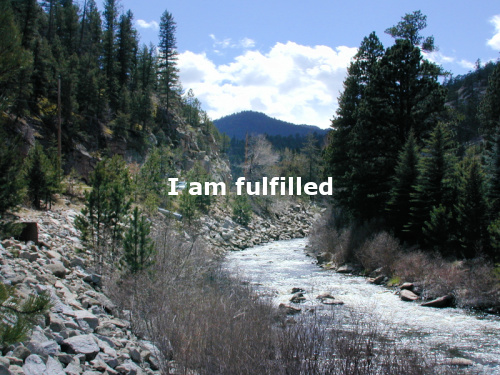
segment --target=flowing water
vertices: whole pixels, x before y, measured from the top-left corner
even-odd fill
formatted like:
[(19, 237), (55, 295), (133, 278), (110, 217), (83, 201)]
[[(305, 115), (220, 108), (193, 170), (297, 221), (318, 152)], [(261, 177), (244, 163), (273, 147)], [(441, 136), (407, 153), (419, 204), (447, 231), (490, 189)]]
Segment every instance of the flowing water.
[(306, 238), (287, 241), (280, 241), (227, 254), (224, 267), (242, 280), (251, 283), (259, 294), (269, 297), (277, 304), (282, 303), (290, 304), (291, 288), (298, 287), (304, 289), (306, 301), (296, 306), (305, 311), (312, 308), (324, 308), (316, 298), (319, 294), (327, 292), (346, 304), (327, 308), (334, 309), (336, 316), (344, 316), (348, 319), (353, 313), (378, 324), (391, 334), (392, 338), (401, 345), (416, 347), (427, 352), (431, 351), (439, 356), (448, 358), (461, 357), (470, 359), (477, 364), (473, 368), (481, 373), (492, 374), (500, 374), (500, 318), (492, 315), (484, 316), (456, 308), (438, 309), (420, 306), (416, 303), (402, 302), (392, 290), (368, 283), (364, 277), (343, 275), (330, 270), (324, 270), (317, 266), (315, 260), (305, 254)]

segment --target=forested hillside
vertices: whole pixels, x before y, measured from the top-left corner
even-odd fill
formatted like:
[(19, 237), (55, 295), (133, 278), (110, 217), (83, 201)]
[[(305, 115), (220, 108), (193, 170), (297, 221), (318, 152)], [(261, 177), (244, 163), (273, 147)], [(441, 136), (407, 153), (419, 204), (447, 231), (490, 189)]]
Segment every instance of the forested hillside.
[(243, 140), (247, 134), (266, 134), (269, 136), (294, 137), (298, 136), (304, 138), (307, 134), (316, 133), (319, 135), (324, 135), (329, 131), (312, 125), (297, 125), (273, 118), (268, 116), (263, 113), (252, 111), (244, 111), (223, 117), (214, 121), (214, 123), (219, 130), (232, 138)]
[[(185, 93), (179, 82), (177, 63), (176, 24), (172, 15), (167, 10), (163, 13), (159, 30), (159, 45), (140, 45), (138, 32), (134, 27), (134, 16), (130, 10), (123, 12), (118, 0), (104, 0), (103, 11), (99, 11), (94, 0), (82, 2), (52, 0), (40, 2), (34, 0), (18, 1), (0, 0), (0, 79), (2, 135), (10, 139), (7, 143), (14, 147), (14, 137), (19, 134), (22, 141), (15, 144), (21, 147), (23, 155), (36, 143), (41, 143), (45, 152), (57, 145), (59, 127), (61, 131), (63, 168), (66, 173), (73, 167), (86, 179), (100, 156), (120, 154), (130, 161), (135, 160), (141, 162), (151, 148), (165, 146), (192, 152), (187, 158), (196, 159), (195, 153), (202, 151), (209, 155), (217, 152), (221, 136), (191, 91)], [(185, 162), (181, 153), (175, 161), (180, 168)]]
[(465, 76), (449, 79), (443, 84), (439, 83), (446, 74), (439, 66), (424, 59), (422, 52), (434, 50), (434, 39), (421, 34), (426, 25), (426, 17), (419, 12), (406, 15), (397, 25), (385, 31), (395, 39), (394, 45), (384, 47), (375, 33), (366, 36), (349, 68), (344, 90), (339, 99), (339, 109), (332, 123), (332, 130), (325, 156), (328, 172), (335, 178), (335, 202), (342, 211), (343, 220), (356, 226), (372, 223), (379, 230), (386, 230), (409, 245), (417, 245), (424, 249), (459, 258), (486, 256), (493, 260), (499, 260), (500, 218), (500, 135), (499, 131), (500, 119), (500, 64), (490, 63)]

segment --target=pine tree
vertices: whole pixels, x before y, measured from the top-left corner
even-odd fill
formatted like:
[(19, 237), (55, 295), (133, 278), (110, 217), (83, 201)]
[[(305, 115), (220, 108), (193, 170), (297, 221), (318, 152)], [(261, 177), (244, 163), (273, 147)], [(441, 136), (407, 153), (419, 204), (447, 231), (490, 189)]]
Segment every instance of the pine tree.
[(435, 49), (433, 36), (425, 38), (419, 32), (427, 27), (426, 21), (427, 17), (420, 12), (422, 11), (415, 11), (405, 15), (397, 25), (386, 29), (386, 33), (397, 39), (401, 39), (408, 40), (413, 46), (420, 46), (423, 51), (430, 52)]
[(47, 312), (50, 307), (50, 297), (47, 292), (39, 295), (29, 295), (25, 300), (18, 297), (14, 288), (6, 285), (0, 282), (0, 350), (9, 345), (25, 340), (30, 329), (36, 323), (37, 319)]
[(354, 126), (358, 120), (360, 102), (364, 98), (367, 85), (373, 80), (377, 64), (384, 52), (384, 48), (375, 33), (371, 33), (369, 37), (365, 37), (353, 61), (348, 69), (348, 75), (344, 83), (344, 90), (340, 96), (337, 116), (332, 122), (333, 129), (330, 133), (328, 145), (325, 152), (325, 157), (327, 165), (327, 172), (333, 177), (336, 188), (335, 199), (341, 206), (352, 211), (352, 204), (356, 198), (352, 196), (353, 188), (353, 181), (351, 177), (353, 161), (351, 156)]
[(234, 199), (232, 206), (233, 214), (233, 220), (238, 223), (245, 226), (248, 225), (251, 220), (252, 209), (247, 195), (245, 193), (241, 195), (237, 195)]
[(426, 142), (426, 146), (423, 150), (423, 155), (420, 159), (419, 168), (419, 174), (415, 188), (415, 192), (412, 197), (411, 218), (411, 222), (406, 229), (416, 238), (420, 238), (425, 223), (431, 219), (431, 212), (435, 210), (435, 215), (438, 215), (439, 220), (435, 219), (434, 221), (439, 223), (444, 222), (440, 219), (447, 217), (451, 210), (455, 201), (454, 190), (454, 169), (456, 164), (455, 147), (450, 134), (445, 124), (439, 123), (430, 135), (430, 139)]
[(403, 238), (411, 237), (411, 234), (404, 232), (405, 226), (409, 223), (411, 214), (412, 198), (416, 192), (415, 187), (418, 175), (418, 163), (419, 159), (418, 148), (413, 133), (411, 133), (400, 153), (393, 180), (393, 185), (390, 196), (390, 199), (387, 205), (388, 217), (388, 223), (394, 230), (397, 236)]
[(180, 99), (178, 94), (179, 90), (177, 59), (178, 55), (176, 41), (176, 23), (171, 13), (165, 11), (161, 17), (158, 50), (159, 50), (158, 63), (159, 85), (159, 92), (162, 103), (162, 109), (159, 114), (162, 129), (169, 136), (174, 135), (171, 128), (172, 124), (170, 118), (170, 114)]
[(117, 111), (119, 101), (118, 99), (119, 95), (118, 74), (116, 37), (118, 25), (118, 0), (106, 0), (104, 3), (104, 28), (102, 44), (103, 48), (103, 65), (106, 82), (106, 90), (110, 106), (113, 111)]
[(21, 69), (27, 67), (30, 63), (29, 53), (23, 47), (21, 41), (21, 36), (15, 21), (13, 12), (9, 0), (0, 0), (0, 93), (0, 110), (4, 110), (1, 102), (7, 99), (3, 96), (11, 94), (14, 89), (15, 83), (13, 80)]
[(19, 147), (19, 140), (16, 139), (12, 140), (4, 134), (3, 128), (4, 124), (0, 123), (0, 136), (3, 141), (0, 144), (0, 215), (3, 215), (7, 210), (15, 208), (21, 202), (23, 194), (23, 181), (22, 176), (19, 172), (22, 168)]
[(488, 245), (488, 238), (487, 229), (488, 223), (487, 219), (488, 215), (488, 210), (486, 198), (485, 177), (478, 155), (474, 155), (471, 151), (460, 164), (461, 178), (459, 189), (459, 196), (458, 203), (455, 208), (457, 215), (459, 238), (460, 243), (463, 249), (463, 255), (468, 258), (472, 258), (483, 252)]
[(193, 224), (194, 220), (198, 217), (199, 213), (197, 209), (196, 196), (189, 194), (190, 184), (188, 183), (186, 187), (182, 193), (179, 198), (179, 209), (182, 216), (183, 221), (187, 223), (189, 226)]
[(85, 192), (85, 205), (80, 214), (75, 220), (75, 224), (82, 234), (82, 240), (94, 251), (94, 262), (101, 271), (106, 262), (112, 262), (116, 259), (117, 251), (122, 239), (124, 224), (131, 202), (128, 198), (130, 181), (125, 163), (120, 156), (116, 155), (110, 159), (105, 159), (98, 163), (90, 177), (91, 192)]
[(28, 158), (26, 171), (25, 172), (25, 177), (27, 181), (27, 193), (30, 201), (36, 209), (41, 209), (41, 199), (45, 200), (46, 204), (50, 202), (52, 193), (52, 187), (57, 184), (52, 180), (55, 178), (53, 171), (51, 171), (52, 164), (44, 152), (41, 145), (37, 143), (30, 151)]
[(131, 273), (135, 273), (147, 268), (153, 264), (152, 256), (154, 253), (154, 245), (152, 241), (149, 237), (150, 231), (150, 225), (145, 216), (144, 217), (136, 206), (129, 221), (129, 227), (124, 237), (123, 244), (123, 248), (124, 252), (123, 259), (128, 268)]
[(497, 104), (500, 103), (500, 65), (498, 62), (489, 78), (487, 90), (480, 105), (480, 114), (479, 114), (482, 126), (482, 133), (491, 136), (498, 133), (498, 130), (500, 126), (500, 106)]

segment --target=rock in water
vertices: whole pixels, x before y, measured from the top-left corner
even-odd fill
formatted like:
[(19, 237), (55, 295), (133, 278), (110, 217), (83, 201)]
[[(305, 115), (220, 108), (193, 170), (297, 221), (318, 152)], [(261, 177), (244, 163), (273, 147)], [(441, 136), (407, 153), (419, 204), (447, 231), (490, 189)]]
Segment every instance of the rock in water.
[(403, 289), (405, 290), (401, 290), (400, 295), (400, 299), (403, 301), (407, 301), (411, 302), (412, 301), (416, 301), (418, 298), (418, 296), (414, 293), (409, 290)]
[(438, 308), (442, 308), (451, 307), (453, 304), (454, 300), (453, 296), (450, 295), (446, 295), (433, 300), (421, 304), (421, 306)]

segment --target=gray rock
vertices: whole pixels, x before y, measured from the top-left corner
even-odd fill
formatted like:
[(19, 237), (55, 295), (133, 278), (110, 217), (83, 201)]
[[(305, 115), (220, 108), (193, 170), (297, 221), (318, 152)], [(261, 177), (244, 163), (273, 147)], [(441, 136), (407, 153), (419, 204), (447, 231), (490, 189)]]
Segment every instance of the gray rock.
[(7, 366), (3, 364), (0, 364), (0, 375), (12, 375), (12, 374), (11, 370), (10, 372)]
[(21, 366), (15, 365), (11, 365), (9, 368), (10, 372), (11, 370), (12, 375), (25, 375), (25, 374)]
[[(43, 357), (52, 356), (58, 354), (60, 349), (59, 344), (54, 340), (50, 340), (38, 341), (38, 336), (32, 335), (31, 341), (26, 344), (26, 346), (31, 352), (31, 353), (39, 355)], [(32, 339), (35, 338), (35, 340)]]
[(99, 324), (99, 318), (86, 310), (79, 310), (74, 312), (76, 321), (78, 322), (80, 326), (82, 326), (82, 322), (84, 322), (93, 330), (95, 330)]
[(84, 354), (88, 358), (92, 359), (100, 350), (95, 338), (92, 334), (85, 334), (87, 335), (82, 335), (71, 337), (63, 341), (61, 348), (64, 352), (71, 354)]
[(22, 365), (23, 372), (24, 370), (25, 375), (39, 375), (44, 374), (46, 370), (46, 366), (42, 358), (36, 354), (32, 354), (27, 357), (23, 366)]
[(92, 275), (88, 275), (83, 278), (83, 281), (93, 284), (100, 287), (102, 284), (102, 276), (95, 274), (90, 274)]
[(135, 348), (131, 348), (130, 347), (129, 352), (130, 357), (134, 362), (139, 363), (141, 362), (141, 356), (139, 351)]
[(453, 366), (464, 367), (473, 366), (474, 364), (474, 362), (468, 359), (464, 358), (451, 358), (453, 359), (446, 360), (445, 363), (447, 365)]
[(31, 351), (27, 348), (24, 346), (20, 345), (14, 349), (13, 354), (16, 357), (24, 361), (31, 353)]
[(280, 304), (279, 307), (279, 309), (283, 311), (288, 315), (292, 315), (297, 314), (301, 312), (301, 309), (299, 308), (284, 304)]
[(83, 269), (85, 269), (85, 260), (79, 257), (75, 257), (71, 259), (70, 263), (71, 267), (80, 267)]
[(62, 365), (61, 364), (58, 360), (52, 357), (47, 358), (46, 367), (46, 374), (49, 375), (66, 375)]
[(439, 308), (443, 308), (450, 307), (452, 306), (454, 301), (454, 297), (450, 295), (446, 295), (448, 296), (443, 296), (438, 298), (421, 304), (421, 306)]
[(302, 292), (297, 292), (290, 298), (290, 302), (295, 303), (300, 303), (305, 301), (306, 299)]
[(410, 290), (405, 289), (400, 291), (400, 299), (403, 301), (411, 302), (412, 301), (416, 301), (418, 298), (418, 296)]
[(53, 275), (59, 278), (65, 278), (66, 274), (67, 274), (67, 270), (63, 263), (57, 261), (52, 264), (47, 265), (46, 268), (51, 271)]
[(355, 270), (354, 269), (351, 265), (347, 264), (346, 264), (344, 265), (343, 265), (336, 270), (336, 272), (345, 274), (350, 273), (351, 273)]
[(116, 367), (116, 371), (117, 371), (124, 374), (131, 375), (135, 375), (142, 374), (142, 371), (139, 366), (138, 366), (134, 363), (131, 361), (127, 361)]
[(73, 360), (65, 369), (66, 374), (69, 375), (81, 375), (82, 373), (82, 369), (78, 360)]
[(414, 284), (410, 282), (406, 282), (404, 283), (400, 286), (401, 291), (402, 290), (404, 290), (404, 289), (408, 290), (413, 291), (414, 287)]

